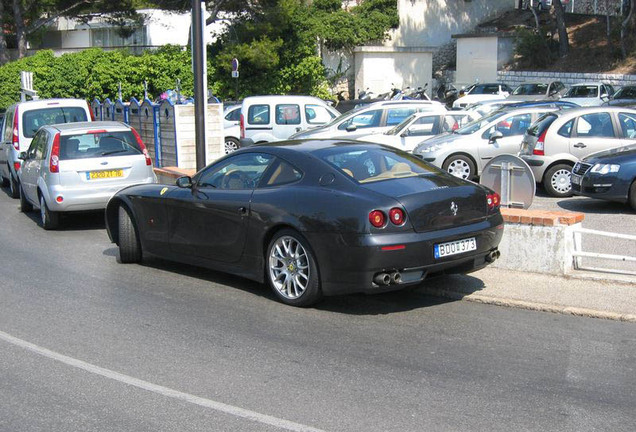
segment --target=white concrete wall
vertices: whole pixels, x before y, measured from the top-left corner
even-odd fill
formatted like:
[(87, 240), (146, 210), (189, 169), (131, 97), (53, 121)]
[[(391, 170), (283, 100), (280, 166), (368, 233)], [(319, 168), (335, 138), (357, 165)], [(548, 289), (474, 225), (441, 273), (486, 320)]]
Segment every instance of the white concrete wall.
[(81, 48), (85, 47), (90, 46), (90, 31), (86, 29), (78, 30), (61, 31), (61, 48)]
[(497, 80), (498, 52), (498, 37), (494, 35), (491, 37), (469, 37), (457, 39), (457, 61), (456, 66), (457, 70), (456, 79), (457, 83), (463, 85), (470, 84), (476, 82), (494, 82)]

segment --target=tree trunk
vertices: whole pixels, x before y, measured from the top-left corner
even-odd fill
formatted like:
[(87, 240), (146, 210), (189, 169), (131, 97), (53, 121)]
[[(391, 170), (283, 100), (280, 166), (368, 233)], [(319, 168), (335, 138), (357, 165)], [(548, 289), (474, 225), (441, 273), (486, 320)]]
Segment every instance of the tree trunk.
[(555, 9), (556, 18), (556, 22), (559, 38), (559, 53), (560, 57), (564, 57), (568, 54), (569, 48), (569, 42), (565, 20), (565, 12), (561, 0), (554, 0), (553, 5)]
[(18, 58), (22, 58), (26, 56), (27, 52), (26, 27), (23, 18), (23, 6), (21, 0), (13, 0), (13, 8), (15, 24), (16, 31), (16, 35), (18, 51)]
[(4, 28), (4, 16), (5, 18), (4, 4), (2, 0), (0, 0), (0, 65), (6, 64), (9, 60), (7, 49), (7, 45), (5, 35), (3, 30)]
[(634, 14), (634, 10), (636, 6), (636, 0), (631, 0), (629, 13), (625, 19), (622, 23), (620, 36), (621, 52), (623, 59), (627, 59), (626, 37)]

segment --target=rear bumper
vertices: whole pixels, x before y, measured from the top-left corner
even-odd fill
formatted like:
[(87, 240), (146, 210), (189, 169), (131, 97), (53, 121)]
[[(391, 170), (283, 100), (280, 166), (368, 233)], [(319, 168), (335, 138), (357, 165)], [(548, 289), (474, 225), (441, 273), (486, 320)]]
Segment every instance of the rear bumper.
[(543, 176), (547, 166), (548, 166), (547, 161), (544, 159), (539, 157), (528, 155), (520, 155), (521, 159), (525, 161), (528, 165), (533, 173), (536, 183), (543, 183)]
[[(501, 240), (503, 232), (503, 219), (499, 213), (482, 222), (464, 226), (422, 233), (412, 231), (407, 233), (379, 235), (375, 234), (359, 235), (353, 234), (305, 233), (317, 257), (323, 293), (327, 295), (332, 295), (359, 292), (376, 293), (400, 289), (412, 285), (418, 284), (431, 275), (442, 273), (468, 273), (490, 264), (487, 258), (490, 252), (495, 251)], [(450, 241), (471, 238), (476, 238), (477, 249), (473, 251), (436, 259), (434, 255), (434, 245)], [(384, 272), (389, 273), (400, 272), (402, 282), (383, 285), (374, 282), (374, 276)], [(382, 250), (382, 246), (405, 246), (401, 249), (389, 250)]]

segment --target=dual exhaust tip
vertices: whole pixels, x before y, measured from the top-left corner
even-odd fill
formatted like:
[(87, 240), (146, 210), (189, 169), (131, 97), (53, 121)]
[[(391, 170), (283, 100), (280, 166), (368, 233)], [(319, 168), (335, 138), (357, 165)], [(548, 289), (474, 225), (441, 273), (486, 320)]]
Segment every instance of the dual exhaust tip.
[(494, 262), (496, 260), (500, 257), (500, 251), (498, 250), (495, 250), (491, 251), (486, 255), (485, 260), (490, 263)]
[(374, 283), (380, 286), (384, 286), (396, 284), (400, 284), (402, 280), (400, 272), (394, 271), (396, 272), (381, 272), (376, 274), (373, 279)]

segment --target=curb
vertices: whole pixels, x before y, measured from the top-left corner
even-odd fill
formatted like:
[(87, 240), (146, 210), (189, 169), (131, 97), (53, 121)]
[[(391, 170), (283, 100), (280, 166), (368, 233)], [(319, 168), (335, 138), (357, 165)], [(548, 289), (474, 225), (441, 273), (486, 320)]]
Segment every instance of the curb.
[(636, 323), (636, 314), (622, 314), (583, 308), (579, 308), (566, 306), (558, 306), (518, 300), (463, 293), (458, 291), (432, 288), (425, 288), (424, 291), (430, 295), (457, 300), (462, 300), (485, 304), (510, 307), (529, 310), (549, 312), (577, 316)]

